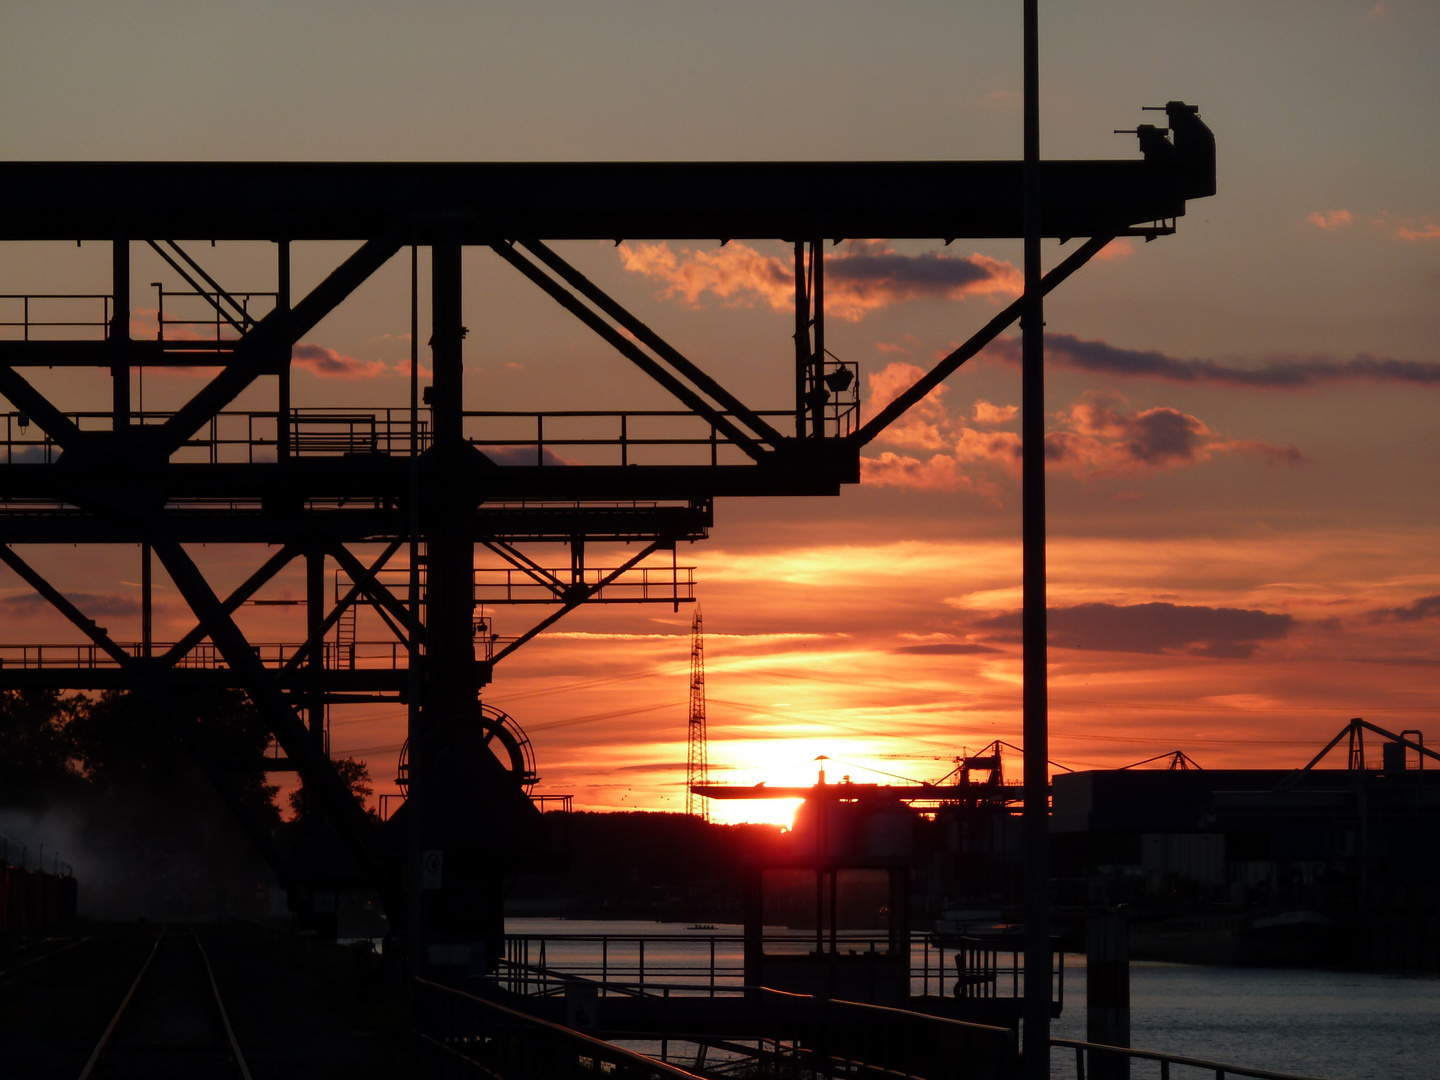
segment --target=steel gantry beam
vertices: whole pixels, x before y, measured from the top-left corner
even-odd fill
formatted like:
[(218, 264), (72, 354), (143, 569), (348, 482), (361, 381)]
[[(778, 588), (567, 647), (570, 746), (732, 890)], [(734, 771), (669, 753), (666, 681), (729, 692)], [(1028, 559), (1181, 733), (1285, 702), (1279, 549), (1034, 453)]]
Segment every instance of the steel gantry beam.
[[(1024, 164), (1013, 161), (620, 164), (0, 163), (0, 240), (109, 242), (113, 278), (99, 331), (33, 333), (28, 314), (0, 334), (0, 393), (10, 404), (0, 435), (0, 559), (67, 618), (80, 643), (0, 642), (0, 688), (130, 689), (160, 701), (168, 687), (241, 687), (344, 840), (357, 873), (379, 886), (416, 969), (495, 963), (501, 934), (500, 874), (546, 863), (542, 823), (521, 782), (493, 755), (478, 698), (508, 655), (587, 602), (688, 602), (694, 593), (674, 561), (675, 545), (707, 536), (717, 497), (831, 495), (858, 481), (861, 449), (1018, 319), (1027, 300), (1013, 302), (874, 417), (861, 422), (855, 365), (839, 365), (825, 351), (825, 244), (845, 238), (1018, 238), (1025, 233)], [(762, 405), (745, 400), (556, 252), (556, 240), (774, 238), (795, 247), (794, 400)], [(676, 401), (673, 410), (504, 413), (466, 410), (462, 250), (485, 249), (543, 291)], [(1194, 199), (1214, 192), (1214, 140), (1192, 106), (1170, 103), (1167, 129), (1143, 128), (1136, 159), (1039, 163), (1043, 202), (1029, 235), (1081, 241), (1037, 286), (1052, 291), (1117, 236), (1164, 236)], [(410, 399), (343, 415), (292, 405), (291, 348), (404, 249), (410, 249), (412, 334), (419, 325), (419, 249), (429, 248), (432, 375), (423, 403), (413, 374)], [(178, 642), (153, 643), (148, 616), (139, 643), (116, 641), (15, 549), (34, 549), (53, 574), (52, 548), (78, 544), (141, 546), (146, 612), (150, 605), (152, 551), (196, 620)], [(408, 802), (380, 826), (352, 798), (328, 759), (323, 720), (330, 705), (383, 699), (408, 706)], [(154, 341), (131, 338), (131, 245), (155, 253), (180, 285), (166, 292), (197, 300), (214, 323), (210, 340), (169, 333), (163, 312)], [(307, 567), (303, 640), (272, 645), (248, 639), (236, 617), (301, 556)], [(193, 239), (274, 243), (275, 285), (263, 293), (230, 292), (186, 245)], [(216, 369), (203, 387), (172, 412), (137, 412), (129, 397), (131, 372), (165, 365)], [(34, 368), (105, 370), (111, 389), (108, 409), (78, 411), (24, 374)], [(306, 296), (290, 301), (292, 245), (341, 240), (356, 246)], [(221, 598), (199, 544), (263, 547), (245, 581)], [(541, 602), (555, 605), (526, 631), (503, 639), (479, 606)], [(341, 637), (360, 612), (383, 629), (382, 661), (354, 659), (359, 642)], [(619, 541), (635, 546), (616, 566), (586, 566), (587, 549)], [(286, 883), (303, 881), (307, 870), (253, 834)], [(476, 548), (502, 560), (503, 588), (477, 580)], [(555, 434), (577, 417), (608, 428), (606, 437)], [(668, 593), (643, 574), (668, 554)], [(689, 425), (685, 436), (644, 434), (649, 422)], [(533, 436), (493, 433), (500, 422), (532, 424)], [(558, 464), (550, 452), (573, 446), (584, 462)], [(568, 568), (546, 560), (544, 549), (569, 549)]]

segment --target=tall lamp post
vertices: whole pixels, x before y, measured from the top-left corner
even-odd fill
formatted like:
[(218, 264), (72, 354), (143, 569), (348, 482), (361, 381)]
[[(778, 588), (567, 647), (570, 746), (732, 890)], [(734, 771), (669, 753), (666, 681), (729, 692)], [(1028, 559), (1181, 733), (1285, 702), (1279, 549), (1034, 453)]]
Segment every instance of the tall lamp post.
[(1023, 714), (1024, 770), (1024, 950), (1023, 1052), (1025, 1080), (1048, 1080), (1052, 963), (1050, 944), (1048, 727), (1046, 594), (1046, 519), (1044, 441), (1043, 299), (1040, 250), (1041, 208), (1039, 153), (1038, 0), (1024, 0), (1023, 155), (1024, 300), (1022, 314)]

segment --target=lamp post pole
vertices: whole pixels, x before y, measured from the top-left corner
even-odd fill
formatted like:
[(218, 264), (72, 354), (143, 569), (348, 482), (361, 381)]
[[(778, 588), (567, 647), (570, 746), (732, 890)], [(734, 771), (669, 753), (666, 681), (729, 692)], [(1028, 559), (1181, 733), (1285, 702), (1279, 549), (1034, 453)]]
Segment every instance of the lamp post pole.
[(1022, 313), (1022, 495), (1023, 593), (1024, 873), (1025, 976), (1023, 1010), (1024, 1080), (1048, 1080), (1052, 963), (1050, 944), (1048, 724), (1046, 601), (1046, 519), (1044, 441), (1043, 299), (1040, 250), (1041, 208), (1039, 153), (1038, 0), (1024, 0), (1024, 100), (1023, 165), (1024, 297)]

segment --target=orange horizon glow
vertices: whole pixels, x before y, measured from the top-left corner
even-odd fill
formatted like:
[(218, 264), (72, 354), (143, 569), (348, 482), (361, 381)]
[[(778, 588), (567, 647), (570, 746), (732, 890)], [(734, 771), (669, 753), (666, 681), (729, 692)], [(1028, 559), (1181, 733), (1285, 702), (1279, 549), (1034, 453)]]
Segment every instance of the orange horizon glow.
[[(1007, 539), (792, 542), (758, 549), (699, 545), (692, 550), (705, 598), (710, 777), (715, 783), (809, 785), (826, 754), (828, 780), (937, 779), (962, 755), (999, 738), (1020, 744), (1020, 647), (1002, 620), (1018, 608), (1018, 544)], [(1111, 651), (1051, 645), (1050, 656), (1051, 756), (1067, 768), (1114, 768), (1180, 748), (1207, 767), (1298, 767), (1353, 715), (1396, 729), (1427, 726), (1436, 704), (1428, 657), (1434, 624), (1415, 600), (1440, 594), (1440, 572), (1392, 571), (1423, 566), (1438, 537), (1423, 529), (1378, 539), (1360, 529), (1293, 537), (1278, 574), (1266, 540), (1055, 538), (1050, 547), (1051, 606), (1154, 603), (1284, 613), (1293, 620), (1290, 630), (1242, 659), (1197, 655), (1185, 649)], [(690, 611), (665, 608), (580, 611), (502, 664), (484, 699), (511, 714), (533, 741), (541, 778), (537, 793), (573, 795), (577, 809), (683, 811)], [(369, 760), (376, 793), (394, 792), (394, 762), (405, 733), (402, 709), (357, 705), (332, 710), (333, 752)], [(254, 641), (297, 640), (299, 608), (244, 607), (237, 617)], [(790, 823), (793, 802), (711, 801), (714, 820)], [(16, 589), (3, 602), (37, 640), (62, 640), (63, 624)], [(156, 640), (177, 638), (191, 623), (172, 592), (161, 589), (156, 601)], [(121, 594), (90, 606), (109, 609), (114, 633), (133, 614), (135, 576), (116, 566)], [(217, 581), (242, 578), (247, 560), (224, 567), (225, 550), (208, 548)], [(266, 596), (303, 596), (302, 579), (279, 578)], [(502, 630), (519, 622), (513, 611), (501, 613)]]

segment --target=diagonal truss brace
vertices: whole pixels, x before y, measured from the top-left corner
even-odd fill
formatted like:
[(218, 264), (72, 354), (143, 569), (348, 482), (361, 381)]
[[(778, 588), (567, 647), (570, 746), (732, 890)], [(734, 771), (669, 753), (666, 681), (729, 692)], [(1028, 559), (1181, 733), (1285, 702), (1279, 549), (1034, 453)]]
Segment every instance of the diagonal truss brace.
[(85, 615), (66, 597), (55, 588), (7, 545), (0, 545), (0, 558), (21, 578), (122, 667), (128, 667), (135, 661), (131, 654), (111, 639), (107, 631)]
[(213, 308), (217, 315), (222, 318), (240, 335), (244, 335), (249, 328), (223, 307), (221, 300), (227, 301), (243, 318), (242, 306), (225, 290), (189, 255), (173, 240), (164, 241), (192, 268), (215, 290), (213, 298), (191, 274), (154, 240), (148, 240), (148, 245)]
[(617, 330), (507, 242), (495, 241), (490, 245), (496, 252), (623, 355), (628, 358), (687, 406), (729, 437), (740, 449), (757, 462), (765, 460), (768, 451), (753, 437), (745, 433), (724, 413), (716, 409), (639, 347), (629, 338)]
[(410, 616), (409, 609), (376, 576), (381, 566), (367, 570), (354, 554), (341, 543), (322, 537), (322, 542), (325, 549), (341, 566), (354, 583), (358, 584), (377, 612), (397, 639), (408, 647), (408, 635), (401, 627), (409, 624)]
[(207, 385), (158, 428), (152, 452), (164, 459), (182, 447), (215, 413), (230, 403), (278, 358), (288, 355), (288, 350), (398, 251), (409, 235), (410, 222), (403, 222), (379, 237), (367, 241), (299, 302), (287, 309), (275, 309), (260, 320), (250, 332), (236, 342), (232, 360)]
[(658, 539), (648, 545), (630, 559), (593, 584), (568, 591), (563, 606), (519, 637), (494, 656), (490, 664), (497, 663), (552, 625), (562, 617), (581, 605), (617, 578), (654, 552), (664, 547), (673, 546), (673, 541)]
[[(286, 544), (229, 595), (222, 605), (227, 614), (231, 614), (293, 560), (300, 552), (299, 548)], [(181, 660), (198, 644), (206, 638), (207, 632), (203, 624), (192, 629), (158, 659), (158, 663), (167, 667), (172, 666)]]
[(517, 549), (502, 541), (493, 541), (487, 540), (482, 542), (485, 546), (542, 586), (550, 590), (557, 600), (563, 600), (569, 584), (565, 582)]
[[(1024, 295), (1004, 309), (962, 345), (947, 356), (909, 388), (846, 439), (862, 447), (875, 439), (883, 430), (921, 400), (945, 379), (989, 344), (1021, 316), (1025, 301)], [(1083, 245), (1045, 275), (1042, 281), (1042, 293), (1047, 294), (1078, 270), (1111, 241), (1113, 236), (1089, 238)]]
[[(351, 572), (352, 586), (316, 630), (296, 651), (279, 671), (281, 678), (295, 671), (361, 594), (405, 541), (403, 536), (391, 542), (368, 570), (356, 562), (355, 566), (359, 573)], [(409, 648), (409, 642), (406, 637), (400, 636)]]
[(312, 733), (306, 728), (285, 696), (274, 673), (266, 669), (184, 548), (152, 520), (146, 526), (152, 549), (230, 667), (238, 675), (255, 705), (268, 717), (274, 735), (308, 787), (318, 796), (362, 867), (381, 890), (388, 911), (403, 911), (390, 868), (380, 850), (373, 820), (357, 802)]
[(0, 558), (41, 596), (115, 660), (123, 670), (135, 676), (135, 687), (149, 705), (164, 716), (257, 849), (283, 883), (287, 885), (293, 876), (289, 861), (277, 849), (271, 836), (233, 792), (222, 771), (189, 733), (189, 726), (177, 713), (164, 695), (158, 692), (156, 681), (163, 669), (152, 663), (135, 658), (109, 636), (108, 632), (90, 619), (7, 545), (0, 545)]
[(522, 240), (516, 241), (654, 352), (745, 423), (758, 435), (772, 446), (778, 446), (783, 438), (776, 429), (722, 386), (714, 378), (668, 343), (649, 327), (539, 240)]
[(0, 363), (0, 391), (17, 409), (31, 418), (49, 438), (65, 451), (83, 452), (90, 444), (90, 437), (11, 366)]

